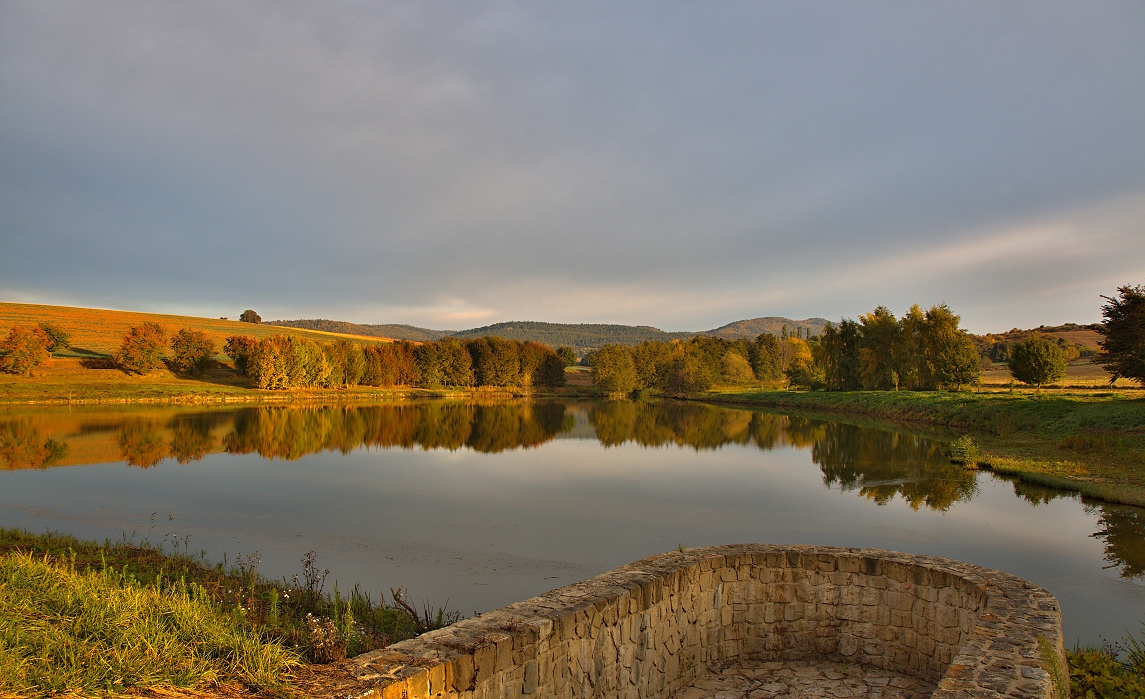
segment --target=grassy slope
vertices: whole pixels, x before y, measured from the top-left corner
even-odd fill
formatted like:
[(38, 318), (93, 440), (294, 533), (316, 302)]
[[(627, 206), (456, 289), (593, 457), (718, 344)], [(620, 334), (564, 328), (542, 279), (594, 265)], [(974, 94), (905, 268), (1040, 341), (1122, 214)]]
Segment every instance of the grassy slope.
[[(305, 660), (329, 660), (330, 640), (352, 655), (408, 638), (440, 625), (430, 614), (417, 619), (404, 609), (367, 598), (355, 588), (340, 596), (330, 594), (303, 568), (303, 582), (271, 582), (257, 574), (257, 557), (231, 569), (173, 549), (169, 553), (148, 542), (90, 542), (52, 533), (39, 535), (0, 527), (0, 696), (137, 696), (152, 688), (151, 696), (232, 698), (247, 697), (259, 689), (262, 696), (297, 697), (309, 695), (309, 690), (328, 686), (340, 671), (337, 665), (311, 665)], [(307, 620), (308, 613), (332, 623), (317, 637)], [(448, 624), (457, 615), (442, 614)]]
[(972, 434), (985, 450), (983, 462), (1000, 472), (1014, 474), (1027, 481), (1069, 489), (1108, 501), (1145, 506), (1145, 396), (1135, 393), (1028, 392), (960, 393), (934, 392), (803, 392), (731, 390), (704, 395), (702, 401), (748, 404), (799, 411), (861, 416), (905, 424), (924, 424), (957, 433)]
[(182, 328), (203, 330), (220, 348), (228, 335), (244, 335), (261, 338), (276, 334), (296, 335), (322, 341), (340, 338), (349, 338), (365, 342), (387, 341), (379, 338), (248, 323), (229, 320), (112, 310), (11, 303), (0, 303), (0, 334), (5, 336), (13, 325), (33, 326), (41, 322), (54, 323), (70, 335), (72, 351), (63, 356), (107, 356), (116, 349), (125, 333), (132, 327), (147, 322), (156, 322), (166, 329), (168, 336)]

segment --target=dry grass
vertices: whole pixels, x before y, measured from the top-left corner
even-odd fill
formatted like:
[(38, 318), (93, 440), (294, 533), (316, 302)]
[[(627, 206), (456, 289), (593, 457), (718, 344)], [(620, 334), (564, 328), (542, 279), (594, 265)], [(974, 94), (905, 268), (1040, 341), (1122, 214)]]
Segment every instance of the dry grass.
[(5, 336), (13, 325), (32, 326), (44, 322), (55, 324), (70, 335), (71, 351), (62, 355), (106, 357), (117, 348), (123, 336), (130, 328), (146, 322), (156, 322), (165, 329), (168, 337), (180, 328), (188, 328), (202, 331), (220, 348), (229, 335), (245, 335), (260, 339), (274, 334), (293, 335), (323, 341), (340, 338), (347, 338), (370, 343), (391, 341), (383, 338), (342, 334), (248, 323), (230, 320), (112, 310), (11, 303), (0, 303), (0, 332)]
[[(1060, 388), (1077, 388), (1108, 389), (1110, 375), (1101, 366), (1086, 359), (1073, 361), (1068, 365), (1065, 377), (1052, 386)], [(988, 387), (1009, 386), (1012, 380), (1008, 365), (1004, 363), (992, 363), (983, 367), (980, 384)], [(1115, 384), (1115, 388), (1133, 388), (1138, 385), (1133, 380), (1121, 378)], [(1017, 383), (1017, 387), (1022, 388), (1023, 384)]]

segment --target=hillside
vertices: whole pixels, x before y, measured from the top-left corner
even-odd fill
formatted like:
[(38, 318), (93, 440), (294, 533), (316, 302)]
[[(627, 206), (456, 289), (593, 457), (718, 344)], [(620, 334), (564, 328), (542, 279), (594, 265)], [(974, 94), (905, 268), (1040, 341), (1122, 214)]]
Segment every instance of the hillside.
[(417, 341), (431, 341), (450, 335), (455, 331), (429, 329), (403, 324), (361, 324), (323, 319), (304, 319), (300, 320), (281, 320), (269, 321), (263, 324), (285, 327), (390, 339)]
[(164, 327), (168, 336), (182, 328), (201, 330), (221, 348), (227, 336), (244, 335), (260, 338), (276, 334), (291, 334), (326, 342), (341, 337), (377, 343), (381, 338), (281, 327), (219, 319), (113, 310), (0, 302), (0, 336), (5, 336), (13, 325), (32, 326), (44, 322), (55, 324), (70, 335), (70, 349), (59, 354), (83, 357), (110, 355), (119, 345), (129, 328), (153, 321)]
[(766, 333), (779, 336), (785, 325), (789, 333), (793, 333), (796, 328), (804, 329), (805, 334), (816, 335), (821, 333), (825, 325), (829, 323), (827, 319), (815, 317), (802, 320), (794, 320), (782, 317), (760, 317), (758, 318), (736, 321), (700, 334), (730, 339), (753, 339), (761, 334)]
[(580, 349), (598, 348), (607, 344), (634, 344), (649, 340), (669, 341), (675, 339), (684, 339), (698, 334), (693, 332), (666, 332), (650, 326), (633, 326), (613, 324), (568, 324), (527, 321), (501, 323), (457, 332), (452, 335), (459, 338), (472, 338), (486, 336), (497, 336), (507, 339), (537, 341), (554, 347), (567, 345)]

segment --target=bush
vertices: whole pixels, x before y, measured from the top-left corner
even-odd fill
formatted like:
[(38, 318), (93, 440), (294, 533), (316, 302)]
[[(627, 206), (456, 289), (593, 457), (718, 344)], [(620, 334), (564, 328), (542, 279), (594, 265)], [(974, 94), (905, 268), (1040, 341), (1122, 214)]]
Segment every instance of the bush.
[(48, 348), (51, 339), (39, 328), (12, 327), (5, 341), (0, 342), (0, 371), (24, 375), (28, 374), (37, 366), (50, 357)]
[(48, 352), (54, 352), (69, 346), (70, 338), (68, 334), (56, 325), (45, 322), (41, 322), (38, 327), (48, 338), (50, 342), (47, 347)]
[(151, 322), (131, 328), (121, 342), (120, 346), (113, 356), (114, 361), (124, 372), (144, 374), (162, 366), (162, 355), (165, 334), (163, 328), (156, 323)]
[(180, 329), (172, 338), (171, 345), (174, 356), (171, 362), (173, 369), (178, 372), (200, 374), (208, 367), (216, 350), (214, 342), (208, 338), (202, 330)]
[(949, 448), (948, 455), (952, 463), (957, 463), (969, 466), (976, 466), (979, 453), (978, 446), (970, 435), (963, 435), (951, 443)]

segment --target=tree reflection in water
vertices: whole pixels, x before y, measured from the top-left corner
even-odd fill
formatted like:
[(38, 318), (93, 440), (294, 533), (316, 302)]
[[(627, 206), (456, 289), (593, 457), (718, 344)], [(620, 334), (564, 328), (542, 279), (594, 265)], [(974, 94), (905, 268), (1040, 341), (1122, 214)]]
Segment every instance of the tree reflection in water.
[(46, 468), (64, 457), (68, 449), (67, 444), (50, 438), (45, 438), (42, 433), (25, 420), (0, 423), (0, 457), (6, 469), (10, 470), (36, 468)]
[[(586, 417), (601, 444), (608, 449), (630, 443), (646, 447), (679, 447), (705, 451), (735, 444), (765, 450), (787, 447), (809, 449), (825, 486), (854, 491), (881, 506), (901, 495), (910, 508), (945, 511), (958, 502), (970, 500), (977, 493), (977, 474), (948, 462), (945, 442), (920, 436), (832, 422), (686, 402), (660, 401), (615, 401), (567, 404), (559, 402), (500, 402), (474, 403), (433, 401), (367, 406), (277, 406), (224, 410), (67, 414), (54, 419), (50, 412), (0, 421), (0, 463), (8, 470), (42, 468), (61, 463), (90, 463), (89, 454), (147, 469), (170, 457), (185, 465), (220, 449), (231, 454), (255, 453), (267, 458), (297, 459), (326, 450), (348, 453), (359, 448), (470, 449), (488, 454), (539, 446), (576, 427), (576, 413)], [(1145, 509), (1101, 503), (1086, 503), (1087, 510), (1097, 517), (1098, 530), (1091, 535), (1103, 541), (1105, 560), (1126, 578), (1145, 577)], [(1072, 493), (1015, 481), (1015, 495), (1036, 507)], [(68, 449), (67, 439), (83, 440), (78, 451)]]

